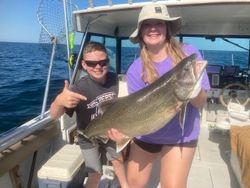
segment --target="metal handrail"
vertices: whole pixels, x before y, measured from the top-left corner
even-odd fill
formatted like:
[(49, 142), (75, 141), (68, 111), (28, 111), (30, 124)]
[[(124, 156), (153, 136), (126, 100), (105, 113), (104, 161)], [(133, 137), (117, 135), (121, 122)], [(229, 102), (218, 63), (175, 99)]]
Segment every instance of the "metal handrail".
[(16, 128), (4, 133), (1, 135), (0, 136), (0, 152), (1, 152), (10, 146), (18, 142), (29, 135), (38, 130), (48, 126), (48, 123), (53, 120), (49, 117), (49, 112), (48, 110), (45, 114), (45, 117), (41, 119), (41, 117), (39, 116), (31, 120)]

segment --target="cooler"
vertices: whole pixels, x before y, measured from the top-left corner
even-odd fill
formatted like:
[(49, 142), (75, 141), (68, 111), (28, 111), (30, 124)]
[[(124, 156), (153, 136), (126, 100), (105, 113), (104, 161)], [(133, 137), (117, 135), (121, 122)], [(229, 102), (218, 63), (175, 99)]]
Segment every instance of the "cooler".
[(39, 188), (76, 188), (80, 187), (82, 188), (83, 184), (84, 178), (87, 175), (84, 172), (83, 161), (84, 163), (83, 157), (81, 153), (80, 147), (77, 145), (70, 145), (68, 144), (63, 147), (48, 160), (41, 168), (38, 172), (38, 178)]

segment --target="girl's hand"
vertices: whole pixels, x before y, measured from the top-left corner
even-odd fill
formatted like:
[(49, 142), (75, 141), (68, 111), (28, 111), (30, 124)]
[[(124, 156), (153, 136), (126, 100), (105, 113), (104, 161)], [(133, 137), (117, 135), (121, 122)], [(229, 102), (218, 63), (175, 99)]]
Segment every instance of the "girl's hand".
[(123, 137), (127, 137), (116, 129), (112, 128), (109, 130), (108, 129), (107, 135), (110, 139), (114, 141), (119, 142), (125, 138)]

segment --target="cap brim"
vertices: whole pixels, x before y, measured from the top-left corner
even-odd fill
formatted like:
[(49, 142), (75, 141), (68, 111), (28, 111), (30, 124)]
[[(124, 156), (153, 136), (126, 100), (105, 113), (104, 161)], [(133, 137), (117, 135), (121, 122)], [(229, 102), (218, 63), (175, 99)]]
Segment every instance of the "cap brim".
[(139, 42), (138, 39), (138, 26), (132, 34), (131, 34), (129, 38), (132, 43), (134, 43), (134, 44)]

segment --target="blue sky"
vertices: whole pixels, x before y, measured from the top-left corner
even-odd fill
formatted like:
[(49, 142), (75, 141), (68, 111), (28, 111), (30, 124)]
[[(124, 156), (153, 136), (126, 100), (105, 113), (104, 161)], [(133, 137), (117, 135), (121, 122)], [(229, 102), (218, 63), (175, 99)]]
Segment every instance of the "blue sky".
[[(0, 23), (1, 27), (0, 32), (0, 41), (19, 42), (38, 42), (39, 40), (39, 35), (41, 30), (41, 26), (38, 22), (37, 17), (37, 11), (39, 4), (40, 0), (0, 0)], [(82, 0), (83, 3), (86, 0)]]
[(38, 5), (39, 1), (33, 0), (20, 1), (16, 0), (1, 0), (0, 3), (0, 23), (1, 27), (0, 32), (0, 41), (23, 42), (33, 42), (37, 41), (38, 43), (38, 39), (40, 31), (40, 27), (36, 19), (36, 12)]
[[(0, 34), (0, 41), (13, 42), (30, 42), (37, 43), (39, 40), (39, 36), (41, 29), (41, 27), (37, 20), (37, 9), (39, 5), (40, 0), (0, 0), (0, 27), (1, 25)], [(212, 49), (216, 50), (225, 49), (225, 46), (227, 46), (227, 50), (234, 50), (232, 49), (240, 50), (240, 49), (221, 40), (216, 40), (216, 45), (210, 41), (204, 42), (199, 41), (201, 40), (192, 40), (187, 41), (194, 44), (200, 49)], [(74, 3), (77, 4), (79, 8), (83, 8), (87, 6), (87, 0), (70, 0)], [(233, 40), (246, 48), (249, 48), (249, 40)], [(108, 0), (95, 0), (94, 2), (100, 4), (104, 4)], [(127, 2), (127, 0), (113, 0), (114, 5), (119, 2)], [(138, 0), (136, 1), (142, 1)]]

